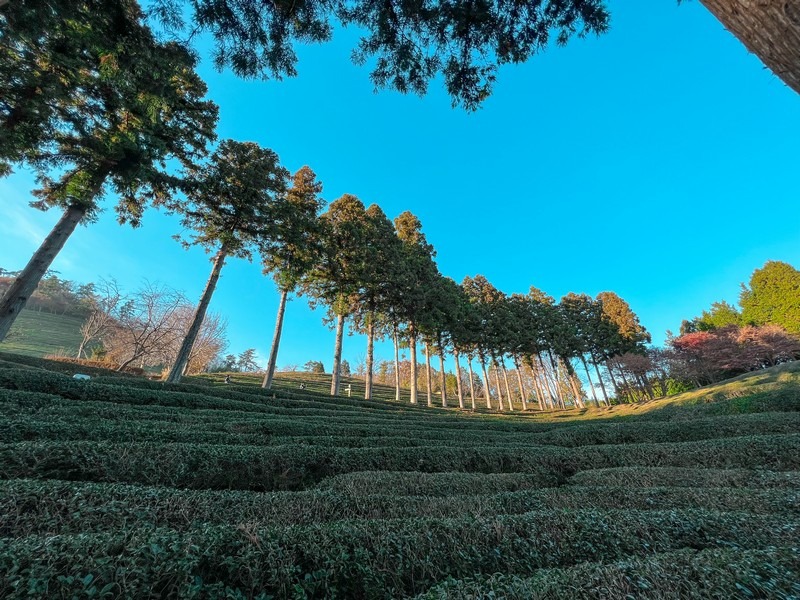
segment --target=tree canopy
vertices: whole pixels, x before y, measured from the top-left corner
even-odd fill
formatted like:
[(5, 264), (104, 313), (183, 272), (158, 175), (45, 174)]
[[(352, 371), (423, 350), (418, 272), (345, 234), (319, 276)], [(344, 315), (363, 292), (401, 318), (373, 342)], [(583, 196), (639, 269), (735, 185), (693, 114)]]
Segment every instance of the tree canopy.
[[(502, 0), (471, 0), (463, 2), (374, 2), (367, 0), (348, 0), (340, 2), (317, 0), (262, 2), (258, 0), (194, 0), (191, 4), (191, 19), (198, 28), (210, 32), (215, 42), (214, 59), (218, 67), (229, 67), (239, 76), (280, 78), (297, 74), (296, 44), (328, 42), (336, 26), (355, 27), (363, 33), (352, 53), (355, 64), (372, 64), (370, 78), (377, 88), (392, 88), (401, 92), (425, 93), (431, 80), (440, 76), (453, 103), (474, 111), (490, 94), (500, 66), (511, 63), (521, 63), (547, 48), (551, 42), (564, 46), (571, 37), (605, 33), (609, 26), (609, 14), (603, 0), (543, 0), (531, 3), (509, 2)], [(174, 0), (156, 0), (156, 13), (171, 26), (183, 26), (183, 4)]]

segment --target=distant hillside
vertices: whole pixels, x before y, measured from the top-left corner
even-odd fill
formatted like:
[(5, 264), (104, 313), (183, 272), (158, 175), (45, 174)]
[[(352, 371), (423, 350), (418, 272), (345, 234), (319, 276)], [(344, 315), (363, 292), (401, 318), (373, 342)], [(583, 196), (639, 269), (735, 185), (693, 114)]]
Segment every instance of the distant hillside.
[(0, 345), (0, 351), (11, 352), (31, 356), (44, 356), (50, 354), (61, 354), (72, 357), (76, 355), (81, 339), (80, 328), (86, 317), (55, 314), (27, 309), (23, 309), (12, 327), (9, 336)]

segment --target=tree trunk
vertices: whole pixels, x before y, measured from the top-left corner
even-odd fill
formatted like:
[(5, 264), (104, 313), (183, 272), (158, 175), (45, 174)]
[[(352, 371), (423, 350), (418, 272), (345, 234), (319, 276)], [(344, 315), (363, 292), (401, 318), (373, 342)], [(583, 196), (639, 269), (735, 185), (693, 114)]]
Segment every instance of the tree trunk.
[(441, 391), (442, 408), (447, 408), (446, 376), (445, 368), (444, 352), (440, 345), (439, 349), (440, 369)]
[(468, 368), (470, 389), (471, 407), (474, 412), (476, 409), (476, 405), (474, 383), (474, 375), (471, 362), (472, 359), (468, 356)]
[(180, 381), (189, 360), (194, 343), (202, 325), (209, 304), (215, 289), (227, 255), (227, 248), (223, 245), (215, 256), (211, 273), (205, 287), (189, 328), (179, 350), (175, 361), (166, 379), (167, 382), (176, 383)]
[(600, 406), (592, 380), (590, 374), (587, 363), (583, 354), (580, 358), (583, 364), (587, 377), (588, 383), (592, 393), (592, 397), (595, 404), (598, 409)]
[(411, 393), (410, 402), (412, 404), (417, 404), (418, 400), (417, 395), (417, 366), (416, 351), (417, 349), (416, 332), (410, 327), (409, 336), (410, 364), (411, 377), (410, 388), (410, 395)]
[(68, 207), (62, 216), (25, 267), (19, 274), (0, 300), (0, 341), (6, 338), (13, 323), (28, 300), (37, 287), (40, 281), (79, 223), (86, 214), (86, 208), (73, 204)]
[(400, 389), (399, 357), (399, 343), (397, 327), (395, 326), (393, 331), (394, 351), (395, 377), (395, 381), (396, 401), (399, 402), (401, 398)]
[(372, 398), (374, 359), (374, 328), (374, 314), (370, 313), (368, 316), (367, 333), (367, 348), (366, 365), (365, 388), (365, 392), (364, 396), (365, 400), (371, 400)]
[(509, 411), (513, 412), (513, 400), (509, 384), (507, 370), (504, 363), (504, 359), (501, 358), (501, 362), (500, 363), (503, 375), (505, 387), (507, 394), (507, 402)]
[(486, 367), (485, 359), (481, 356), (480, 362), (483, 374), (487, 409), (491, 409), (491, 396), (490, 392), (489, 379)]
[(535, 361), (531, 355), (530, 364), (530, 370), (534, 387), (539, 410), (543, 411), (545, 407), (544, 404), (544, 394), (539, 377), (538, 372), (535, 366)]
[(585, 408), (585, 404), (582, 398), (577, 376), (574, 371), (570, 373), (569, 370), (567, 373), (573, 393), (575, 397), (575, 402), (578, 407), (582, 409)]
[(337, 316), (335, 345), (330, 395), (335, 396), (339, 395), (341, 367), (341, 359), (345, 316), (340, 314)]
[(520, 392), (522, 407), (522, 411), (527, 411), (527, 395), (523, 383), (520, 364), (518, 357), (514, 355), (513, 359), (518, 381)]
[(547, 352), (552, 369), (554, 385), (556, 395), (559, 405), (561, 409), (566, 409), (566, 406), (561, 388), (558, 367), (552, 354), (549, 350)]
[(614, 387), (616, 394), (614, 395), (619, 396), (620, 387), (615, 379), (613, 371), (610, 365), (608, 360), (606, 360), (605, 366)]
[(498, 396), (498, 410), (502, 411), (504, 407), (502, 392), (500, 384), (499, 375), (499, 368), (495, 359), (494, 373), (496, 388)]
[(456, 372), (457, 393), (458, 397), (459, 409), (464, 410), (465, 409), (463, 392), (462, 386), (460, 365), (459, 354), (458, 349), (454, 347), (453, 353), (454, 357)]
[(550, 409), (555, 409), (555, 396), (550, 384), (550, 377), (549, 377), (543, 360), (540, 353), (536, 355), (539, 362), (540, 368), (539, 372), (540, 378), (540, 383), (543, 389), (546, 393), (544, 398), (546, 406)]
[(606, 406), (610, 406), (610, 404), (606, 389), (597, 363), (596, 361), (592, 360), (601, 388), (601, 389)]
[(427, 398), (427, 406), (431, 407), (433, 406), (432, 399), (432, 382), (431, 369), (430, 356), (429, 345), (426, 341), (425, 346), (426, 372)]
[(271, 389), (272, 382), (274, 375), (281, 335), (288, 295), (288, 291), (282, 289), (281, 293), (273, 338), (270, 354), (265, 376), (262, 383), (262, 388)]
[(702, 4), (732, 33), (776, 75), (796, 92), (800, 94), (800, 22), (800, 4), (795, 0), (701, 0)]

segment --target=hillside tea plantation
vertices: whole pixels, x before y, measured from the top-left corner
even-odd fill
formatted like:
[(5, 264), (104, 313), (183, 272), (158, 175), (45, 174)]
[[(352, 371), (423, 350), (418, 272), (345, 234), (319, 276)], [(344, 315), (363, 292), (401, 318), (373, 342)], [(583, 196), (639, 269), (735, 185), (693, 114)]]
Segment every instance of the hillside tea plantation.
[(260, 389), (257, 377), (239, 374), (227, 386), (220, 375), (190, 378), (181, 384), (165, 384), (91, 369), (90, 382), (71, 379), (75, 366), (3, 353), (0, 359), (0, 598), (427, 598), (645, 598), (800, 598), (800, 365), (793, 363), (671, 398), (601, 410), (503, 415), (431, 408), (394, 402), (393, 390), (378, 387), (375, 401), (358, 400), (364, 382), (350, 380), (354, 397), (327, 397), (324, 377), (294, 373), (279, 375), (274, 392)]

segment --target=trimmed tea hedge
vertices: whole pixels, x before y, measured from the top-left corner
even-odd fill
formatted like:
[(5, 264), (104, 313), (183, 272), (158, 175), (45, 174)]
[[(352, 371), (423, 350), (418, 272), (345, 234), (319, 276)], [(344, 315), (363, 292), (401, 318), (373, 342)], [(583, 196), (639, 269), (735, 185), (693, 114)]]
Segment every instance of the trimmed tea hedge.
[(779, 548), (770, 547), (759, 550), (708, 549), (700, 551), (684, 550), (659, 554), (653, 557), (635, 558), (609, 564), (591, 564), (562, 569), (545, 569), (529, 577), (500, 575), (462, 580), (450, 580), (417, 597), (417, 600), (454, 600), (458, 599), (487, 600), (501, 598), (508, 600), (527, 600), (541, 598), (569, 600), (607, 598), (635, 598), (639, 600), (665, 600), (669, 599), (704, 600), (708, 598), (800, 598), (800, 547)]
[(439, 497), (336, 493), (328, 488), (297, 492), (262, 493), (242, 491), (175, 490), (171, 488), (55, 481), (16, 480), (0, 483), (0, 536), (9, 537), (84, 533), (146, 526), (185, 529), (206, 524), (244, 523), (262, 526), (273, 524), (305, 524), (342, 520), (466, 516), (484, 517), (502, 514), (518, 514), (549, 507), (568, 509), (592, 508), (649, 510), (656, 509), (703, 508), (724, 511), (747, 511), (756, 514), (769, 513), (792, 515), (800, 514), (800, 498), (793, 490), (709, 489), (672, 488), (574, 487), (536, 489), (481, 495), (444, 495), (441, 489)]
[(205, 527), (183, 532), (160, 529), (128, 529), (120, 532), (0, 539), (0, 598), (25, 598), (35, 595), (62, 597), (97, 595), (140, 597), (222, 598), (231, 597), (393, 598), (423, 592), (447, 577), (461, 578), (483, 571), (531, 576), (539, 568), (575, 565), (584, 561), (614, 560), (689, 547), (697, 549), (735, 545), (744, 548), (759, 548), (771, 544), (788, 546), (796, 541), (800, 522), (767, 516), (705, 511), (546, 511), (478, 519), (415, 519), (341, 522), (308, 526), (260, 528), (246, 525)]

